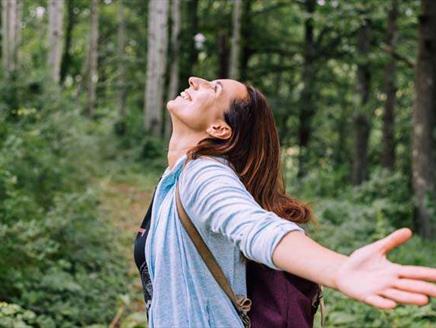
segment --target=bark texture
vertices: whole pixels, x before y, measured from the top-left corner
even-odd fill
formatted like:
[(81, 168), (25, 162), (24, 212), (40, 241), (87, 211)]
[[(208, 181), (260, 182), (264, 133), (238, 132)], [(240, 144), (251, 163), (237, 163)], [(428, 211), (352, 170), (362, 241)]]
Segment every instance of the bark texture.
[(353, 121), (354, 127), (354, 151), (352, 177), (352, 182), (355, 186), (361, 184), (368, 176), (368, 144), (371, 125), (371, 115), (372, 111), (369, 107), (370, 88), (371, 76), (368, 57), (370, 48), (370, 30), (369, 21), (365, 19), (358, 32), (357, 48), (359, 56), (359, 62), (357, 70), (357, 89), (360, 99), (359, 107), (358, 107)]
[(385, 68), (384, 76), (385, 92), (386, 98), (384, 106), (383, 121), (383, 138), (382, 143), (383, 147), (382, 154), (382, 165), (388, 169), (393, 170), (395, 165), (395, 115), (396, 93), (396, 60), (395, 56), (398, 31), (397, 28), (398, 6), (398, 0), (391, 0), (391, 7), (388, 14), (388, 23), (386, 41), (387, 46), (393, 51), (390, 53), (389, 60)]
[(87, 112), (88, 116), (93, 117), (95, 113), (96, 101), (96, 87), (98, 79), (98, 72), (97, 68), (98, 62), (98, 45), (99, 29), (98, 25), (99, 15), (98, 0), (92, 0), (91, 5), (91, 22), (90, 39), (88, 53), (88, 79), (87, 96), (88, 94)]
[(416, 71), (415, 96), (413, 115), (412, 158), (413, 186), (416, 200), (415, 217), (415, 227), (421, 236), (428, 239), (434, 239), (436, 231), (435, 226), (436, 219), (430, 208), (432, 205), (434, 210), (436, 199), (435, 195), (436, 143), (435, 138), (436, 116), (436, 1), (430, 0), (421, 0), (421, 14), (419, 18), (419, 44)]
[(2, 66), (7, 75), (15, 71), (17, 67), (18, 59), (18, 50), (20, 42), (20, 30), (22, 6), (21, 0), (1, 0), (2, 10)]
[(60, 72), (62, 51), (63, 33), (63, 16), (64, 0), (49, 0), (48, 3), (48, 63), (47, 61), (50, 76), (54, 82), (59, 82), (60, 78)]
[[(171, 11), (171, 19), (172, 23), (171, 32), (171, 41), (170, 45), (171, 49), (170, 81), (169, 80), (168, 95), (169, 99), (174, 99), (177, 95), (179, 91), (179, 64), (180, 60), (179, 56), (180, 52), (180, 44), (181, 22), (181, 4), (180, 0), (172, 0)], [(171, 131), (171, 120), (167, 110), (165, 111), (166, 115), (165, 126), (165, 134), (166, 138), (169, 138)]]
[(148, 38), (147, 61), (147, 70), (145, 94), (144, 107), (144, 129), (155, 136), (160, 136), (162, 131), (162, 118), (163, 96), (164, 78), (166, 63), (168, 36), (168, 1), (154, 0), (149, 0), (148, 25)]
[(234, 0), (232, 27), (231, 50), (230, 59), (229, 78), (239, 80), (240, 76), (240, 59), (241, 37), (241, 30), (242, 8), (242, 0)]

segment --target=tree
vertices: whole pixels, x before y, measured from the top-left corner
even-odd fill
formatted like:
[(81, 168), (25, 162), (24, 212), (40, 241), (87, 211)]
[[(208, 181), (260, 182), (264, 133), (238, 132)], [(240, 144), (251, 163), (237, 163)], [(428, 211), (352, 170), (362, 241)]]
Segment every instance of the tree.
[(77, 22), (76, 17), (74, 10), (75, 8), (74, 1), (67, 1), (67, 16), (65, 32), (63, 52), (61, 63), (60, 74), (60, 82), (63, 83), (68, 73), (72, 60), (71, 52), (72, 40), (73, 29)]
[(118, 5), (118, 14), (117, 18), (118, 22), (117, 45), (118, 71), (118, 78), (117, 101), (118, 108), (120, 127), (120, 132), (124, 132), (125, 127), (126, 101), (127, 94), (126, 81), (126, 68), (125, 70), (126, 61), (125, 59), (126, 33), (125, 10), (123, 0), (119, 0)]
[(2, 61), (4, 72), (8, 75), (14, 72), (17, 66), (18, 56), (18, 49), (20, 42), (20, 30), (22, 6), (21, 0), (2, 0)]
[(220, 26), (217, 35), (218, 58), (218, 70), (217, 74), (220, 79), (228, 78), (229, 66), (230, 49), (229, 40), (228, 29), (224, 26)]
[(168, 1), (154, 0), (149, 0), (148, 25), (148, 38), (147, 61), (147, 70), (144, 105), (144, 126), (145, 130), (150, 132), (153, 136), (160, 136), (162, 132), (162, 117), (163, 97), (164, 77), (166, 65), (168, 22)]
[(50, 76), (55, 83), (59, 82), (60, 78), (61, 57), (62, 53), (63, 31), (63, 16), (64, 0), (49, 0), (48, 5), (48, 68), (50, 72)]
[(198, 60), (198, 51), (195, 46), (195, 36), (198, 32), (198, 0), (187, 0), (186, 4), (184, 17), (188, 17), (186, 21), (187, 25), (185, 28), (187, 32), (182, 32), (186, 39), (181, 45), (181, 51), (180, 55), (181, 63), (181, 83), (188, 84), (188, 79), (192, 74), (194, 67)]
[(314, 15), (316, 8), (316, 0), (306, 0), (304, 4), (306, 12), (306, 17), (304, 23), (304, 38), (303, 61), (303, 69), (302, 74), (303, 88), (300, 100), (299, 120), (298, 141), (299, 148), (298, 171), (298, 176), (301, 177), (305, 175), (306, 171), (305, 166), (307, 159), (308, 146), (311, 134), (311, 120), (315, 113), (314, 95), (315, 93), (314, 85), (315, 77), (315, 60), (316, 48), (314, 36)]
[(393, 170), (395, 165), (395, 149), (394, 128), (395, 114), (394, 114), (396, 99), (396, 59), (394, 53), (396, 52), (397, 34), (398, 0), (392, 0), (390, 9), (388, 15), (388, 23), (386, 39), (386, 45), (390, 48), (389, 56), (389, 60), (385, 67), (384, 76), (384, 85), (386, 98), (384, 106), (383, 123), (383, 137), (382, 144), (383, 148), (382, 155), (382, 165), (386, 168)]
[(253, 53), (251, 45), (252, 31), (252, 21), (251, 16), (252, 0), (243, 0), (241, 32), (241, 57), (240, 64), (241, 62), (240, 73), (240, 79), (245, 82), (248, 78), (248, 64), (249, 60)]
[[(177, 96), (179, 88), (179, 64), (180, 60), (179, 56), (180, 50), (181, 17), (181, 4), (180, 0), (172, 0), (171, 13), (172, 28), (171, 31), (171, 41), (170, 45), (171, 49), (170, 81), (169, 80), (168, 94), (168, 98), (172, 99)], [(171, 121), (167, 111), (166, 112), (165, 132), (165, 136), (169, 137), (171, 130)]]
[(415, 94), (413, 113), (412, 156), (412, 175), (413, 187), (416, 199), (415, 218), (415, 223), (418, 233), (425, 238), (435, 238), (435, 233), (434, 215), (429, 207), (430, 204), (435, 204), (436, 180), (435, 168), (436, 158), (436, 144), (434, 131), (436, 124), (436, 2), (431, 0), (421, 0), (421, 14), (419, 17), (419, 42), (416, 69)]
[(353, 163), (352, 182), (355, 186), (361, 184), (368, 176), (368, 145), (371, 123), (371, 115), (372, 111), (369, 108), (371, 73), (369, 65), (370, 35), (370, 30), (369, 19), (365, 17), (362, 22), (358, 32), (357, 39), (358, 64), (357, 73), (357, 89), (360, 99), (356, 114), (355, 115), (353, 120), (354, 128), (354, 152)]
[(98, 73), (97, 69), (98, 61), (98, 39), (99, 35), (98, 28), (99, 30), (98, 23), (99, 16), (98, 9), (98, 0), (92, 0), (91, 5), (91, 25), (89, 42), (88, 55), (88, 78), (87, 97), (88, 95), (87, 104), (87, 114), (90, 118), (94, 115), (96, 103), (96, 86), (98, 79)]
[(242, 8), (241, 10), (242, 5), (241, 0), (234, 0), (232, 27), (231, 50), (230, 55), (229, 76), (230, 78), (238, 80), (240, 76), (240, 60), (239, 56), (241, 47), (241, 30)]

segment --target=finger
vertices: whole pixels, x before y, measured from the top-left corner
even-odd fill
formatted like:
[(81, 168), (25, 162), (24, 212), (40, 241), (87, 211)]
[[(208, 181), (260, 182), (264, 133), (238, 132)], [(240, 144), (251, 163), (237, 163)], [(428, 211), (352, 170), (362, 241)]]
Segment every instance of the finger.
[(421, 294), (425, 294), (432, 297), (436, 297), (436, 285), (434, 284), (422, 281), (409, 279), (398, 279), (394, 281), (393, 287), (394, 287), (401, 290), (413, 292)]
[(381, 309), (392, 309), (396, 307), (397, 303), (392, 300), (376, 295), (371, 295), (367, 297), (363, 300), (363, 301), (368, 304)]
[(420, 266), (404, 265), (399, 265), (398, 268), (398, 273), (400, 277), (402, 277), (412, 279), (416, 279), (432, 281), (436, 281), (436, 268), (424, 267)]
[(406, 304), (423, 305), (427, 304), (429, 300), (427, 296), (420, 294), (403, 291), (397, 289), (389, 288), (390, 289), (383, 290), (380, 294), (398, 303)]
[(393, 232), (387, 236), (381, 239), (374, 243), (383, 253), (387, 253), (396, 247), (397, 247), (409, 240), (412, 235), (412, 231), (408, 228), (402, 228)]

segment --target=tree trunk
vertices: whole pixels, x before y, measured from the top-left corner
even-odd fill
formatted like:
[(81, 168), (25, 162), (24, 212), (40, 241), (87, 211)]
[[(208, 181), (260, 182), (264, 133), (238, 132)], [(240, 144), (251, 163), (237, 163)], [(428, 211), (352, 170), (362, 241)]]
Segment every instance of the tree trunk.
[(98, 61), (98, 22), (99, 18), (98, 7), (98, 0), (92, 0), (91, 5), (91, 23), (90, 38), (88, 58), (88, 63), (89, 67), (88, 74), (88, 93), (87, 114), (89, 117), (93, 117), (95, 112), (96, 102), (96, 87), (98, 79), (98, 73), (97, 69)]
[(225, 28), (221, 28), (218, 32), (218, 59), (219, 63), (218, 70), (218, 78), (222, 79), (227, 78), (228, 78), (229, 66), (229, 52), (230, 52), (228, 39), (229, 39), (227, 30)]
[(352, 181), (353, 185), (358, 185), (368, 178), (368, 143), (370, 131), (370, 120), (369, 99), (371, 74), (368, 60), (370, 45), (370, 32), (369, 21), (365, 19), (358, 32), (357, 49), (359, 57), (359, 62), (357, 70), (357, 91), (360, 96), (360, 104), (358, 105), (357, 112), (354, 118), (354, 128), (355, 132), (354, 139), (354, 151)]
[(48, 68), (50, 72), (50, 77), (54, 82), (58, 83), (60, 79), (60, 70), (62, 49), (63, 33), (63, 16), (64, 0), (49, 0), (48, 5)]
[(73, 29), (76, 23), (76, 16), (74, 12), (74, 1), (67, 1), (67, 17), (64, 42), (65, 42), (64, 47), (61, 63), (60, 80), (63, 84), (70, 68), (72, 60), (71, 51), (72, 41), (72, 37)]
[(388, 23), (386, 45), (391, 49), (389, 61), (385, 68), (384, 77), (386, 101), (385, 100), (383, 119), (383, 140), (382, 163), (383, 166), (388, 169), (393, 170), (395, 165), (395, 136), (394, 134), (395, 130), (394, 126), (395, 118), (394, 109), (395, 111), (396, 97), (396, 59), (394, 55), (396, 47), (397, 35), (398, 0), (392, 0), (388, 16)]
[[(179, 91), (179, 63), (180, 43), (181, 21), (181, 4), (180, 0), (172, 0), (171, 13), (172, 26), (171, 35), (171, 58), (170, 75), (170, 79), (168, 91), (168, 99), (174, 99), (177, 95)], [(165, 130), (165, 137), (168, 138), (171, 133), (171, 120), (167, 110), (165, 110), (166, 115)]]
[(240, 42), (241, 37), (241, 33), (242, 5), (241, 0), (235, 0), (234, 3), (233, 13), (232, 28), (231, 48), (230, 59), (229, 77), (232, 79), (239, 80), (240, 76), (240, 56), (241, 40)]
[(166, 65), (168, 29), (168, 1), (154, 0), (149, 0), (148, 25), (148, 38), (147, 61), (147, 71), (144, 106), (144, 129), (155, 136), (160, 136), (162, 129), (162, 117), (163, 97), (164, 77)]
[(252, 0), (244, 0), (243, 2), (241, 32), (241, 49), (242, 47), (241, 56), (240, 79), (242, 81), (248, 81), (248, 63), (253, 53), (251, 46), (252, 31), (251, 20), (251, 10)]
[(335, 124), (336, 128), (337, 135), (337, 139), (336, 146), (334, 151), (333, 160), (335, 166), (339, 167), (343, 165), (346, 160), (346, 150), (347, 130), (348, 125), (347, 122), (348, 111), (349, 105), (346, 100), (346, 97), (341, 97), (339, 101), (340, 101), (340, 115), (338, 119)]
[(299, 148), (298, 163), (298, 177), (303, 177), (306, 173), (306, 166), (308, 158), (307, 154), (311, 133), (311, 122), (315, 112), (314, 96), (315, 92), (314, 81), (315, 83), (315, 56), (316, 52), (315, 48), (314, 31), (314, 20), (313, 15), (316, 9), (316, 0), (306, 0), (305, 5), (306, 13), (306, 17), (304, 25), (304, 35), (305, 41), (303, 53), (303, 58), (304, 58), (302, 75), (303, 87), (300, 99), (298, 141)]
[(7, 77), (16, 70), (18, 59), (18, 49), (20, 42), (20, 30), (21, 18), (22, 2), (19, 0), (2, 0), (2, 43), (2, 65)]
[(428, 239), (435, 238), (436, 227), (434, 213), (429, 207), (430, 203), (434, 208), (436, 201), (435, 193), (436, 189), (435, 173), (436, 153), (435, 127), (436, 125), (436, 2), (432, 0), (421, 0), (421, 14), (419, 17), (419, 43), (416, 70), (415, 95), (413, 115), (412, 156), (413, 187), (416, 201), (415, 214), (415, 227), (421, 236)]
[(186, 8), (185, 17), (188, 17), (187, 24), (187, 29), (186, 34), (187, 38), (186, 42), (180, 45), (182, 50), (180, 54), (182, 60), (181, 65), (181, 85), (189, 86), (188, 82), (188, 78), (192, 75), (193, 69), (198, 59), (198, 51), (195, 46), (195, 42), (194, 37), (198, 32), (198, 0), (187, 0), (186, 3)]
[(119, 133), (123, 134), (125, 130), (126, 100), (127, 96), (126, 79), (126, 68), (125, 70), (126, 62), (125, 58), (126, 34), (126, 26), (123, 0), (119, 0), (118, 5), (118, 22), (117, 45), (118, 71), (118, 79), (117, 102), (119, 117), (120, 129)]

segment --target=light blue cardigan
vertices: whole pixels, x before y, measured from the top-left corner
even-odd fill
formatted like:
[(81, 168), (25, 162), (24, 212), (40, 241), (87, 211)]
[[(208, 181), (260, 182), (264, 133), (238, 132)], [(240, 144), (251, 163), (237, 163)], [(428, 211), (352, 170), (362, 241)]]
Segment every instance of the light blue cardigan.
[(217, 157), (212, 158), (202, 157), (188, 163), (180, 176), (182, 167), (188, 156), (182, 155), (171, 170), (167, 167), (157, 187), (152, 212), (150, 230), (146, 241), (145, 252), (153, 288), (153, 295), (149, 315), (149, 327), (200, 327), (244, 327), (231, 302), (213, 278), (181, 224), (177, 213), (175, 197), (175, 184), (180, 179), (179, 187), (181, 199), (187, 213), (217, 260), (236, 295), (246, 295), (246, 273), (241, 251), (248, 258), (278, 270), (272, 261), (273, 250), (284, 235), (293, 230), (304, 231), (299, 225), (281, 218), (274, 213), (261, 208), (248, 191), (225, 159)]

